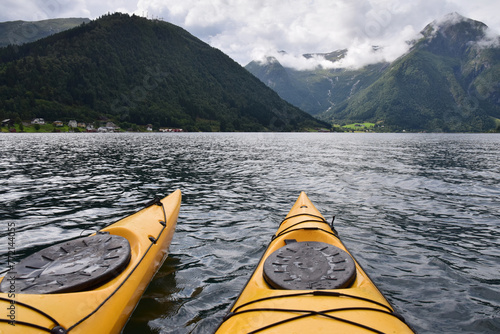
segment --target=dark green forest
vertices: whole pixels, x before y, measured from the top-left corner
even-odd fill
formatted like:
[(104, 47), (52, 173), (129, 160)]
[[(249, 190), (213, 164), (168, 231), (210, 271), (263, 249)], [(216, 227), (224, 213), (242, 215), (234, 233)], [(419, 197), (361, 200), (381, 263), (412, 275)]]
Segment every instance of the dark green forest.
[(177, 127), (192, 131), (292, 131), (325, 126), (322, 122), (284, 101), (274, 92), (225, 54), (201, 41), (177, 26), (161, 21), (115, 13), (37, 41), (19, 46), (10, 46), (0, 49), (0, 118), (29, 120), (40, 116), (49, 121), (59, 120), (67, 122), (71, 119), (90, 123), (99, 120), (112, 120), (125, 129), (134, 124), (152, 124), (156, 127)]

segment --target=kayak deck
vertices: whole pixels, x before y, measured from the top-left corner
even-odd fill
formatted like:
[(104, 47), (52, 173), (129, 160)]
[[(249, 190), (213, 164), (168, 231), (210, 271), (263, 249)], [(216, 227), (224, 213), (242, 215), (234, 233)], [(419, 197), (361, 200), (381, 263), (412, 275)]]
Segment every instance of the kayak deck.
[(341, 242), (336, 233), (314, 206), (305, 193), (302, 193), (278, 229), (253, 274), (216, 333), (333, 333), (414, 333), (400, 317)]
[[(77, 240), (92, 240), (97, 235), (107, 235), (128, 241), (130, 249), (124, 268), (119, 268), (109, 280), (91, 289), (64, 293), (60, 292), (44, 293), (37, 292), (29, 293), (20, 293), (15, 271), (3, 277), (3, 281), (8, 280), (12, 289), (0, 294), (0, 305), (8, 309), (7, 317), (0, 317), (0, 333), (84, 333), (120, 333), (152, 278), (164, 261), (175, 230), (181, 202), (181, 191), (177, 190), (162, 200), (158, 199), (150, 203), (147, 207), (104, 228), (95, 235), (82, 238)], [(68, 266), (60, 266), (64, 270), (69, 270)], [(120, 246), (113, 245), (111, 251)]]

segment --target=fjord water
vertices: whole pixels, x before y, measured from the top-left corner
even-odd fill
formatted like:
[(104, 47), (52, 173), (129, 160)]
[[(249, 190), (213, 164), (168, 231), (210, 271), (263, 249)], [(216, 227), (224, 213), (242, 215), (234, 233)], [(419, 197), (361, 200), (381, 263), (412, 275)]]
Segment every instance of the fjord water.
[(267, 133), (83, 134), (8, 134), (0, 135), (0, 269), (7, 267), (7, 225), (14, 222), (16, 229), (16, 261), (46, 246), (95, 231), (138, 209), (156, 195), (164, 195), (178, 188), (184, 193), (181, 211), (169, 256), (151, 283), (123, 333), (212, 333), (248, 279), (271, 237), (301, 191), (305, 191), (328, 221), (336, 215), (335, 226), (343, 241), (390, 301), (417, 331), (423, 333), (500, 333), (500, 134), (405, 134)]

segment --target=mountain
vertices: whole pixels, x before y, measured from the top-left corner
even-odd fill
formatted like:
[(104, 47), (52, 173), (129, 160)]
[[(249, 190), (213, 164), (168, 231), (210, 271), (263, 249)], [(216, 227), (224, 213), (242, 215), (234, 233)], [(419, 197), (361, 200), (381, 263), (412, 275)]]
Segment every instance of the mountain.
[[(367, 87), (379, 78), (388, 64), (382, 63), (367, 66), (359, 70), (333, 69), (329, 69), (317, 68), (313, 70), (299, 70), (283, 67), (275, 57), (267, 57), (266, 62), (253, 61), (244, 67), (266, 84), (277, 92), (283, 99), (313, 115), (318, 115), (328, 110), (334, 109), (338, 105), (357, 93)], [(323, 56), (327, 59), (337, 60), (345, 55), (346, 50), (342, 50), (337, 52), (328, 54), (304, 54), (306, 58), (319, 55)], [(328, 57), (334, 53), (338, 56)]]
[[(465, 18), (456, 13), (452, 13), (427, 25), (421, 33), (421, 38), (413, 42), (408, 52), (390, 64), (374, 64), (355, 71), (347, 69), (303, 71), (301, 75), (308, 80), (302, 80), (295, 70), (285, 69), (294, 86), (299, 91), (305, 87), (316, 96), (317, 104), (324, 108), (322, 112), (302, 105), (304, 110), (317, 115), (318, 118), (335, 123), (370, 122), (377, 123), (387, 131), (410, 130), (408, 131), (465, 132), (488, 131), (497, 127), (500, 121), (500, 86), (497, 81), (500, 76), (500, 42), (498, 36), (490, 36), (486, 25), (480, 22)], [(323, 88), (313, 89), (315, 81), (324, 83)], [(254, 73), (260, 74), (248, 64), (247, 69)], [(288, 96), (286, 91), (278, 91), (282, 97)], [(269, 80), (269, 77), (260, 76), (261, 80)], [(328, 101), (332, 106), (326, 105), (321, 101)], [(330, 87), (324, 81), (331, 81)], [(278, 82), (278, 78), (273, 78), (274, 82)], [(290, 103), (298, 103), (290, 99)], [(266, 72), (260, 68), (260, 73)]]
[(381, 122), (390, 129), (401, 130), (447, 132), (467, 132), (486, 131), (495, 128), (495, 119), (500, 118), (500, 105), (498, 79), (500, 72), (500, 49), (493, 44), (486, 45), (486, 25), (476, 21), (464, 18), (456, 14), (450, 14), (442, 20), (431, 23), (422, 32), (423, 37), (414, 44), (408, 53), (391, 64), (381, 77), (369, 87), (333, 110), (326, 112), (321, 116), (325, 119), (368, 120), (375, 122)]
[(37, 117), (52, 121), (67, 121), (73, 119), (88, 122), (108, 119), (119, 123), (122, 128), (129, 128), (133, 124), (151, 124), (155, 127), (179, 127), (194, 131), (289, 131), (326, 126), (308, 114), (284, 101), (273, 91), (220, 51), (199, 40), (181, 28), (166, 22), (116, 13), (19, 47), (10, 46), (0, 50), (0, 119), (6, 118), (27, 120)]
[(15, 45), (20, 45), (26, 43), (32, 42), (51, 35), (77, 26), (81, 24), (90, 22), (89, 18), (62, 18), (60, 19), (52, 19), (37, 21), (18, 21), (0, 22), (0, 47), (4, 47), (10, 44)]

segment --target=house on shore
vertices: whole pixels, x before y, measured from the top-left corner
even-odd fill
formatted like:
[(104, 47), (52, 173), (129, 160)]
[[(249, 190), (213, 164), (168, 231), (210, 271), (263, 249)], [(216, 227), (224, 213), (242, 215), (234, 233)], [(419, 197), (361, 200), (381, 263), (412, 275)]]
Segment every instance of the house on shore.
[(32, 120), (31, 123), (32, 124), (36, 124), (43, 125), (45, 124), (45, 120), (42, 118), (36, 118)]
[(106, 126), (103, 126), (99, 127), (97, 131), (100, 132), (118, 132), (120, 128), (121, 127), (116, 126), (113, 122), (108, 122), (107, 121)]

